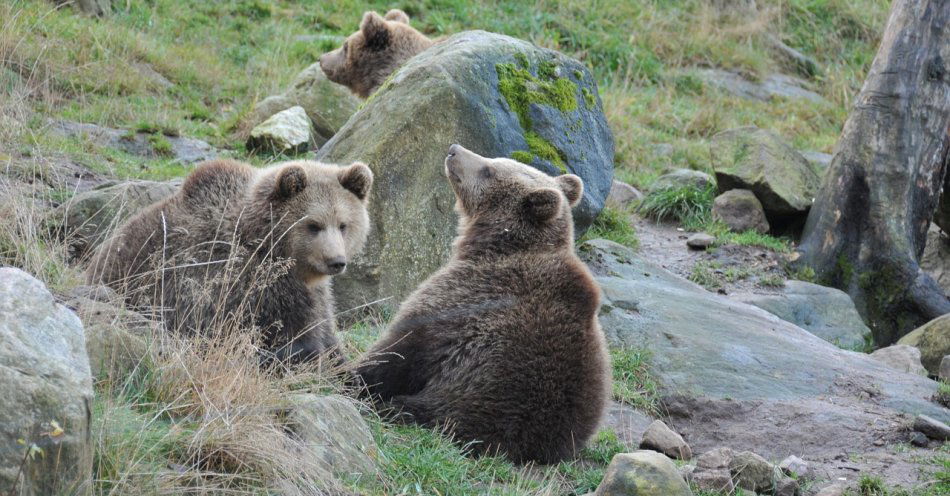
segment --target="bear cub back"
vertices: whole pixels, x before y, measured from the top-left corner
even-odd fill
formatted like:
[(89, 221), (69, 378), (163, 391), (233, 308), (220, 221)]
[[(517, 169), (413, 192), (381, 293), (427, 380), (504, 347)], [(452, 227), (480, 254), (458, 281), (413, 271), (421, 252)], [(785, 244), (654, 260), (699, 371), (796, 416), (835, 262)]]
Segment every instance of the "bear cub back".
[(432, 46), (435, 42), (410, 26), (408, 15), (401, 10), (392, 9), (383, 17), (371, 11), (364, 14), (358, 31), (349, 36), (341, 47), (320, 57), (320, 66), (329, 80), (348, 87), (354, 94), (364, 99), (377, 90), (394, 71), (410, 58)]
[(308, 360), (327, 353), (335, 354), (337, 344), (330, 276), (343, 272), (347, 262), (363, 248), (369, 229), (367, 204), (373, 176), (369, 168), (359, 162), (345, 168), (308, 161), (287, 162), (262, 169), (228, 159), (202, 163), (187, 177), (178, 193), (153, 205), (133, 217), (96, 251), (86, 272), (88, 282), (112, 287), (125, 296), (128, 303), (161, 319), (168, 330), (186, 334), (222, 332), (236, 327), (258, 331), (269, 356), (279, 359)]
[(360, 361), (354, 375), (381, 405), (423, 425), (448, 427), (460, 443), (471, 443), (477, 453), (501, 452), (517, 462), (553, 463), (573, 456), (595, 432), (606, 407), (610, 389), (609, 362), (604, 337), (598, 325), (599, 291), (590, 273), (574, 253), (571, 208), (581, 199), (583, 184), (577, 176), (567, 174), (554, 178), (513, 160), (485, 158), (454, 144), (445, 162), (445, 174), (456, 195), (460, 229), (449, 263), (424, 282), (404, 303), (385, 334)]

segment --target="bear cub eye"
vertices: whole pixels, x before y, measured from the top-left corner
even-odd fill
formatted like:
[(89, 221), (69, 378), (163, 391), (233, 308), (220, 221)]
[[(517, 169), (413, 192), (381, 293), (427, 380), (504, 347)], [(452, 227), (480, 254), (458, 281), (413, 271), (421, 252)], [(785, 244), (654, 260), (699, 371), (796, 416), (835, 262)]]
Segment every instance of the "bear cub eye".
[(341, 232), (345, 232), (347, 227), (347, 224), (343, 223), (342, 222), (339, 226), (339, 228)]
[(307, 224), (307, 226), (308, 231), (312, 234), (319, 234), (324, 228), (324, 226), (318, 223), (314, 222), (311, 222)]
[(489, 179), (493, 177), (494, 173), (494, 172), (490, 167), (486, 166), (485, 166), (480, 169), (479, 173), (482, 179)]

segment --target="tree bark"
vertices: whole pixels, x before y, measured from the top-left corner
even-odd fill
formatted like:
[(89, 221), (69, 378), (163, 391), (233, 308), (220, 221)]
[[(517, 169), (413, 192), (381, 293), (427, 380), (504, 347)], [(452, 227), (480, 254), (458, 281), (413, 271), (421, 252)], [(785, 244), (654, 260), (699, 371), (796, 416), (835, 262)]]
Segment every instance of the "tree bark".
[(929, 224), (934, 214), (947, 171), (950, 146), (950, 0), (894, 0), (880, 48), (842, 133), (818, 197), (810, 210), (794, 266), (812, 268), (820, 282), (848, 291), (871, 328), (877, 344), (886, 345), (934, 317), (950, 312), (950, 301), (933, 279), (919, 268), (918, 259), (923, 251)]

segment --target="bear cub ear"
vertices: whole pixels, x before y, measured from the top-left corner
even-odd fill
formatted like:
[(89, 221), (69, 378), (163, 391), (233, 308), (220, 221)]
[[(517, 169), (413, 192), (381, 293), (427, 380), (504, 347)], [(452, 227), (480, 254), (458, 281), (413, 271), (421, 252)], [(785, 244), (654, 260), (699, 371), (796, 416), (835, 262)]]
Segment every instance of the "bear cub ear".
[(403, 10), (397, 9), (390, 9), (385, 15), (385, 20), (403, 23), (408, 25), (410, 20), (408, 15)]
[(340, 184), (346, 189), (351, 192), (361, 200), (366, 200), (370, 191), (374, 178), (373, 174), (369, 167), (360, 162), (356, 162), (341, 170), (338, 176)]
[(388, 47), (390, 40), (390, 36), (389, 29), (384, 18), (380, 16), (374, 11), (370, 11), (365, 13), (360, 25), (360, 29), (364, 38), (364, 46), (371, 51), (380, 51)]
[(307, 180), (306, 173), (302, 167), (296, 166), (291, 166), (282, 170), (279, 174), (272, 195), (272, 200), (279, 201), (285, 201), (291, 199), (305, 189), (307, 185)]
[(546, 221), (555, 217), (559, 212), (561, 208), (561, 194), (553, 188), (541, 188), (530, 192), (525, 197), (523, 201), (523, 205), (529, 217), (539, 221)]
[(565, 195), (571, 207), (577, 206), (583, 194), (583, 182), (578, 176), (571, 174), (564, 174), (555, 179), (559, 187)]

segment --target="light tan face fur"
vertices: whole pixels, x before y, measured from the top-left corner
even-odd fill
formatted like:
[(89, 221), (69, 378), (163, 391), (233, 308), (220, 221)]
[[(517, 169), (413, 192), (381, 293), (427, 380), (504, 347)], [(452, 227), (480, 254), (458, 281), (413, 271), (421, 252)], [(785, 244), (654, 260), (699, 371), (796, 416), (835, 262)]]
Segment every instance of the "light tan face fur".
[(452, 145), (445, 161), (445, 173), (457, 197), (456, 208), (461, 215), (468, 217), (493, 212), (497, 215), (506, 210), (515, 214), (532, 215), (544, 220), (570, 215), (570, 208), (579, 203), (583, 190), (583, 184), (577, 176), (570, 174), (552, 177), (525, 164), (506, 158), (485, 158), (458, 145)]
[(283, 187), (285, 192), (277, 195), (276, 208), (282, 208), (283, 225), (286, 230), (283, 240), (286, 244), (286, 255), (295, 260), (295, 269), (307, 282), (317, 282), (326, 277), (342, 273), (352, 258), (362, 250), (370, 228), (367, 207), (373, 176), (369, 168), (361, 163), (355, 163), (347, 167), (340, 167), (304, 161), (280, 164), (284, 172), (278, 175), (274, 187), (279, 191)]

